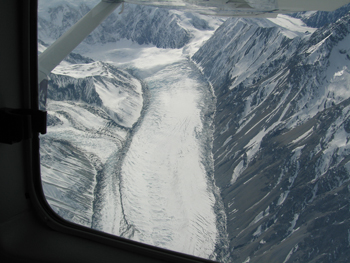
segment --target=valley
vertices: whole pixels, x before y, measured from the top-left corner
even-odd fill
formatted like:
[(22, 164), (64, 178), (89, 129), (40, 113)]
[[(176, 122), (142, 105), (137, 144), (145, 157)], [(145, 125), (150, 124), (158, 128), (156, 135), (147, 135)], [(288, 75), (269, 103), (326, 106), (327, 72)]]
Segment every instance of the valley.
[[(281, 15), (274, 19), (214, 18), (180, 12), (128, 5), (120, 17), (115, 13), (52, 72), (48, 94), (48, 135), (42, 136), (41, 153), (43, 186), (48, 202), (57, 213), (67, 220), (102, 231), (149, 244), (222, 262), (346, 262), (349, 258), (349, 209), (350, 192), (349, 147), (350, 19), (346, 9), (330, 14), (305, 13), (292, 16)], [(60, 3), (42, 18), (41, 42), (49, 44), (76, 16), (88, 7), (81, 5), (60, 7)], [(142, 32), (152, 32), (146, 37)]]

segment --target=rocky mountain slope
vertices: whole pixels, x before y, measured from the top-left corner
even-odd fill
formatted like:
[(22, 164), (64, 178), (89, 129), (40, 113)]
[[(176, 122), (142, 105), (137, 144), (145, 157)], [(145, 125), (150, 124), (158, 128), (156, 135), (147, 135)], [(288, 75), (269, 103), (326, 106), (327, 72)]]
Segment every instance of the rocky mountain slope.
[[(103, 62), (95, 62), (75, 54), (71, 54), (68, 59), (54, 70), (50, 77), (47, 95), (48, 127), (48, 133), (41, 137), (41, 165), (43, 185), (45, 195), (52, 208), (62, 217), (76, 223), (91, 227), (96, 204), (96, 189), (100, 188), (101, 178), (106, 177), (105, 167), (110, 157), (120, 153), (126, 141), (133, 126), (138, 122), (143, 106), (143, 97), (142, 84), (128, 73)], [(75, 61), (72, 65), (69, 61)]]
[(216, 184), (220, 187), (225, 206), (232, 262), (346, 262), (350, 259), (349, 248), (349, 201), (350, 197), (349, 172), (349, 146), (350, 97), (349, 87), (350, 49), (350, 16), (348, 13), (335, 23), (319, 29), (311, 35), (309, 29), (293, 33), (286, 31), (285, 22), (279, 26), (271, 24), (272, 20), (228, 19), (192, 58), (196, 62), (213, 86), (217, 97), (217, 110), (214, 123), (215, 127), (213, 151)]

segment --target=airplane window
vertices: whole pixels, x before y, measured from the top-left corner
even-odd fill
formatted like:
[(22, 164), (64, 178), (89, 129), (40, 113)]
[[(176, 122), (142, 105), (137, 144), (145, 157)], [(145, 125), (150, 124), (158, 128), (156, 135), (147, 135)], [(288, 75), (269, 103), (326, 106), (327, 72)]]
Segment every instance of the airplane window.
[[(172, 10), (124, 2), (109, 16), (57, 66), (47, 72), (47, 86), (41, 87), (40, 106), (48, 111), (47, 134), (40, 136), (40, 153), (42, 184), (47, 202), (58, 215), (68, 221), (100, 231), (147, 244), (221, 262), (265, 262), (271, 259), (279, 262), (310, 261), (324, 253), (329, 258), (350, 258), (348, 247), (350, 223), (348, 219), (350, 194), (349, 177), (349, 82), (350, 51), (349, 4), (332, 13), (311, 11), (278, 16), (274, 18), (232, 18), (208, 16), (179, 9)], [(40, 0), (38, 14), (38, 57), (65, 32), (101, 1), (96, 0), (62, 1)], [(244, 11), (253, 7), (256, 1), (232, 1)], [(271, 10), (277, 1), (263, 1)], [(319, 240), (323, 234), (328, 240)]]
[[(213, 131), (212, 120), (215, 108), (212, 88), (197, 66), (190, 58), (203, 42), (209, 38), (224, 20), (174, 11), (125, 4), (114, 13), (52, 71), (48, 79), (47, 95), (41, 94), (41, 104), (48, 112), (48, 133), (40, 138), (41, 170), (44, 194), (52, 209), (61, 217), (74, 223), (133, 240), (206, 258), (216, 259), (218, 238), (228, 242), (224, 232), (220, 233), (217, 228), (225, 228), (223, 205), (213, 179), (211, 147)], [(58, 1), (39, 1), (39, 14), (38, 29), (40, 54), (94, 6), (99, 1), (84, 1), (69, 3)]]

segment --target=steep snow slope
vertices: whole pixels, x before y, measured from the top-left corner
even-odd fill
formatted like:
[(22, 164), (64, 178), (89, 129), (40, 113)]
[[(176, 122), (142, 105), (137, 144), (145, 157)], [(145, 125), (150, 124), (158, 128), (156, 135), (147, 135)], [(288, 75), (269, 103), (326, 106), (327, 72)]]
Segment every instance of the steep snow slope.
[(216, 127), (214, 137), (215, 178), (225, 204), (232, 262), (321, 262), (347, 262), (350, 258), (348, 243), (350, 186), (349, 181), (349, 92), (350, 16), (346, 15), (335, 23), (309, 34), (310, 30), (305, 28), (305, 34), (300, 34), (301, 30), (286, 32), (284, 27), (273, 26), (265, 21), (228, 19), (192, 58), (212, 83), (217, 97), (217, 112), (214, 123)]
[[(233, 81), (232, 86), (239, 84), (244, 80), (249, 80), (255, 83), (270, 73), (268, 66), (272, 61), (276, 64), (283, 64), (294, 52), (302, 38), (307, 36), (306, 32), (312, 32), (316, 30), (300, 24), (300, 20), (289, 18), (286, 16), (280, 16), (275, 19), (230, 19), (226, 21), (192, 58), (195, 61), (197, 61), (204, 74), (209, 77), (214, 86), (219, 86), (223, 85), (227, 79)], [(247, 78), (255, 73), (255, 79)], [(283, 25), (277, 27), (277, 23)]]

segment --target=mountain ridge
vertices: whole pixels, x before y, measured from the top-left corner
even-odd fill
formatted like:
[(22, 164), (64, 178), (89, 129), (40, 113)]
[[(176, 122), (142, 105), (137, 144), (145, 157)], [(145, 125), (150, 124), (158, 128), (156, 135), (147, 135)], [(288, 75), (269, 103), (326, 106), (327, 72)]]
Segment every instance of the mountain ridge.
[[(258, 34), (262, 29), (240, 32), (239, 39), (248, 39), (242, 50), (236, 46), (223, 41), (213, 48), (210, 44), (211, 40), (221, 37), (220, 33), (225, 32), (225, 27), (237, 21), (228, 19), (214, 35), (193, 57), (213, 85), (217, 98), (217, 113), (214, 121), (216, 128), (214, 139), (215, 178), (225, 205), (230, 243), (231, 260), (242, 262), (287, 262), (295, 260), (309, 262), (326, 258), (333, 262), (346, 262), (349, 258), (347, 243), (342, 243), (347, 237), (347, 230), (349, 226), (348, 211), (339, 208), (349, 200), (348, 158), (347, 129), (344, 123), (348, 123), (349, 96), (347, 91), (339, 94), (338, 90), (347, 90), (349, 62), (347, 56), (350, 51), (347, 47), (349, 42), (349, 14), (335, 23), (319, 29), (305, 38), (281, 39), (279, 44), (270, 46), (276, 53), (285, 54), (281, 60), (270, 55), (253, 67), (247, 66), (239, 68), (240, 72), (249, 72), (243, 75), (235, 73), (245, 55), (261, 48), (255, 44), (260, 42), (269, 44), (277, 29), (266, 30), (265, 34)], [(212, 50), (219, 50), (235, 61), (234, 66), (227, 66), (225, 71), (220, 74), (216, 63), (228, 65), (221, 57), (213, 55)], [(235, 39), (236, 32), (232, 32), (234, 37), (224, 36), (223, 39)], [(331, 222), (330, 226), (324, 222)]]
[(334, 23), (343, 16), (350, 11), (350, 4), (348, 4), (336, 10), (331, 12), (321, 11), (316, 12), (314, 11), (304, 12), (300, 12), (292, 14), (289, 15), (296, 18), (299, 18), (309, 26), (312, 27), (319, 28), (323, 26), (327, 25), (331, 23)]

